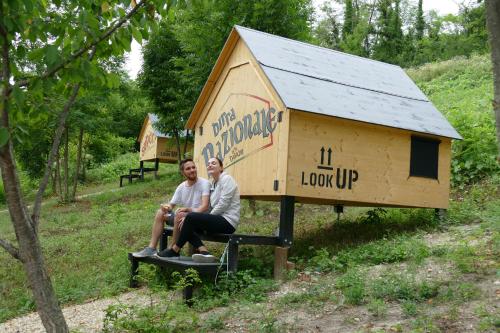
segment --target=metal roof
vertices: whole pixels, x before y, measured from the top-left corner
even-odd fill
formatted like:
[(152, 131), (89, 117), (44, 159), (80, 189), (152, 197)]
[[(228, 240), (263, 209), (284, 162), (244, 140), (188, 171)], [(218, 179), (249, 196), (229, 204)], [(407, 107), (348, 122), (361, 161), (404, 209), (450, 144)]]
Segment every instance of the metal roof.
[(389, 64), (336, 51), (238, 26), (234, 27), (261, 66), (284, 103), (288, 108), (392, 127), (458, 139), (462, 138), (424, 94), (399, 66)]
[(155, 128), (155, 124), (159, 121), (159, 117), (155, 114), (151, 113), (148, 113), (149, 118), (152, 124), (152, 128), (154, 133), (156, 137), (162, 138), (166, 138), (170, 137), (170, 136), (159, 131)]

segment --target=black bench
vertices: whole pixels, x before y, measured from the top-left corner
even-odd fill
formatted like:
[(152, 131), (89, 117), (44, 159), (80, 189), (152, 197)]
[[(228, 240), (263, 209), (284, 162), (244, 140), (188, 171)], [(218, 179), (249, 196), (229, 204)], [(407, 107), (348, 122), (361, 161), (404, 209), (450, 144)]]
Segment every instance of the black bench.
[[(279, 245), (279, 238), (275, 236), (264, 236), (240, 234), (211, 234), (206, 233), (198, 235), (202, 240), (221, 243), (228, 243), (227, 257), (228, 271), (235, 272), (237, 271), (238, 255), (238, 251), (239, 245)], [(172, 235), (173, 231), (173, 227), (166, 227), (160, 239), (160, 246), (159, 244), (160, 251), (168, 247), (168, 237)]]
[[(138, 258), (129, 253), (128, 258), (131, 263), (131, 270), (130, 287), (137, 287), (137, 282), (136, 278), (138, 271), (139, 263), (142, 262), (173, 269), (183, 272), (190, 268), (194, 269), (202, 276), (215, 277), (220, 266), (220, 262), (210, 263), (197, 263), (192, 261), (191, 257), (171, 258), (150, 257)], [(205, 234), (198, 234), (202, 240), (228, 244), (227, 255), (227, 270), (233, 273), (237, 271), (238, 259), (238, 253), (239, 245), (280, 245), (279, 237), (275, 236), (263, 236), (239, 234)], [(168, 237), (172, 235), (173, 231), (173, 227), (167, 227), (162, 234), (160, 240), (160, 251), (168, 247)], [(192, 296), (192, 286), (184, 288), (184, 297), (188, 305)]]
[(123, 179), (127, 179), (130, 184), (134, 178), (139, 178), (140, 180), (144, 180), (144, 173), (147, 172), (155, 172), (155, 178), (157, 175), (156, 173), (159, 169), (159, 159), (155, 159), (155, 167), (153, 168), (148, 168), (144, 167), (144, 161), (140, 161), (140, 166), (139, 168), (135, 168), (129, 169), (129, 173), (124, 175), (120, 175), (120, 187), (124, 186), (123, 185)]
[[(191, 257), (169, 258), (163, 258), (154, 256), (150, 257), (138, 258), (129, 253), (128, 258), (131, 263), (131, 270), (130, 287), (134, 288), (138, 287), (138, 282), (136, 278), (138, 273), (138, 267), (140, 262), (142, 262), (156, 265), (160, 267), (173, 269), (184, 273), (187, 269), (193, 269), (197, 271), (200, 276), (215, 277), (220, 264), (219, 262), (209, 263), (201, 263), (193, 262)], [(187, 304), (191, 304), (191, 300), (193, 292), (193, 285), (184, 287), (183, 292), (183, 296)]]

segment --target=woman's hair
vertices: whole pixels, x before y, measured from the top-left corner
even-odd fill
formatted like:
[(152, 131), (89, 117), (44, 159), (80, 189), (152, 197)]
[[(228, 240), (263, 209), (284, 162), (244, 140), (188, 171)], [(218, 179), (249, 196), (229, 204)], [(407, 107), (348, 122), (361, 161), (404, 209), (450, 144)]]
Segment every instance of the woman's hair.
[(189, 158), (185, 158), (187, 159), (184, 159), (180, 162), (179, 167), (179, 168), (182, 174), (184, 166), (187, 162), (192, 162), (194, 163), (193, 159)]
[(214, 158), (218, 161), (218, 162), (221, 168), (223, 168), (223, 164), (222, 160), (217, 157)]

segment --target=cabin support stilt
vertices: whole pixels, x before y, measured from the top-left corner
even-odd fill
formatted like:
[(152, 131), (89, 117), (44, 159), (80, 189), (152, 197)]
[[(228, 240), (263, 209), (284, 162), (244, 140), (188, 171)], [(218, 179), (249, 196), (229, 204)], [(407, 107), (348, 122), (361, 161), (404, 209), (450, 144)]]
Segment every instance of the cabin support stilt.
[(447, 210), (445, 209), (436, 208), (435, 211), (435, 215), (439, 222), (444, 222), (447, 216)]
[(156, 158), (155, 161), (154, 176), (155, 180), (156, 179), (160, 178), (158, 177), (159, 163), (159, 158)]
[(274, 252), (275, 256), (274, 267), (274, 278), (277, 282), (284, 279), (287, 268), (287, 261), (289, 249), (289, 247), (284, 247), (276, 246)]
[(278, 280), (282, 280), (286, 271), (289, 248), (290, 248), (293, 242), (293, 232), (294, 216), (295, 198), (292, 196), (282, 196), (280, 203), (280, 212), (279, 235), (279, 242), (280, 246), (275, 247), (274, 279)]
[(140, 180), (144, 180), (144, 161), (140, 161)]

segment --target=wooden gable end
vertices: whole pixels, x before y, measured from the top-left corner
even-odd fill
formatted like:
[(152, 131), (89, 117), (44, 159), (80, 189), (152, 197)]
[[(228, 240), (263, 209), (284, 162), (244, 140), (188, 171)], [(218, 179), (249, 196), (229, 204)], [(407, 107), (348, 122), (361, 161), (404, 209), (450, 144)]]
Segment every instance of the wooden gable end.
[(284, 194), (285, 189), (287, 138), (288, 115), (283, 104), (275, 92), (245, 44), (241, 39), (236, 39), (226, 61), (213, 85), (210, 95), (206, 96), (204, 106), (200, 109), (194, 125), (196, 136), (194, 150), (194, 159), (197, 164), (200, 176), (207, 177), (205, 165), (210, 157), (220, 157), (224, 162), (225, 170), (236, 179), (242, 196), (272, 196)]

